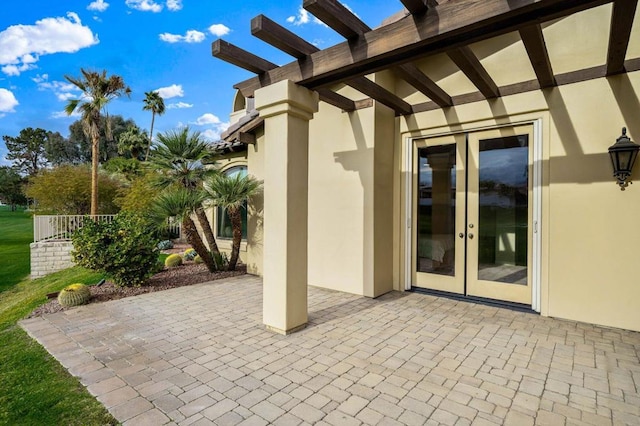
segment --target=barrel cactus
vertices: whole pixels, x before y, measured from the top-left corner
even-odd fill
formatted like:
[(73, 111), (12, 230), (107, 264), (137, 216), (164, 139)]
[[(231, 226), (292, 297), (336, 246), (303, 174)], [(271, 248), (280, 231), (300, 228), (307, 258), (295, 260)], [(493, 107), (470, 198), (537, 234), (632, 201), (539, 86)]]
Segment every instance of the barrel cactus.
[(183, 257), (186, 260), (193, 260), (197, 255), (196, 251), (192, 248), (189, 248), (184, 252)]
[(196, 264), (200, 264), (203, 263), (203, 259), (198, 255), (196, 255), (194, 259), (194, 261)]
[(170, 268), (175, 267), (176, 267), (182, 264), (182, 257), (178, 254), (170, 254), (165, 260), (165, 266)]
[(91, 293), (89, 287), (81, 283), (76, 283), (70, 285), (66, 287), (59, 293), (58, 298), (58, 302), (64, 307), (69, 307), (81, 305), (87, 303), (91, 297)]

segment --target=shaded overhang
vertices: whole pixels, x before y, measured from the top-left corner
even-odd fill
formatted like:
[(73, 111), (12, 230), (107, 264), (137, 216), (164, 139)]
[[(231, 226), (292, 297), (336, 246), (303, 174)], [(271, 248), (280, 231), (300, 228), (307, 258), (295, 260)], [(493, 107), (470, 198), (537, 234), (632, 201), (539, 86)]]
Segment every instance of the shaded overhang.
[[(399, 0), (399, 7), (404, 5), (404, 11), (379, 28), (372, 29), (337, 0), (304, 0), (303, 7), (347, 40), (343, 43), (321, 50), (263, 15), (256, 16), (251, 22), (251, 34), (295, 58), (291, 63), (280, 66), (222, 40), (215, 41), (212, 46), (213, 56), (250, 71), (258, 75), (234, 85), (245, 97), (253, 97), (256, 90), (284, 80), (289, 80), (319, 93), (321, 100), (347, 112), (368, 106), (374, 100), (392, 109), (399, 116), (537, 90), (640, 70), (640, 58), (626, 58), (637, 8), (636, 0)], [(612, 3), (605, 63), (555, 74), (542, 27), (552, 21)], [(503, 36), (509, 33), (516, 33), (524, 46), (536, 78), (503, 85), (498, 85), (471, 47), (475, 43)], [(463, 94), (450, 94), (417, 65), (438, 54), (445, 54), (468, 79), (476, 90)], [(368, 78), (370, 74), (389, 69), (401, 80), (426, 97), (426, 101), (412, 102)], [(345, 84), (364, 96), (356, 100), (337, 91)]]

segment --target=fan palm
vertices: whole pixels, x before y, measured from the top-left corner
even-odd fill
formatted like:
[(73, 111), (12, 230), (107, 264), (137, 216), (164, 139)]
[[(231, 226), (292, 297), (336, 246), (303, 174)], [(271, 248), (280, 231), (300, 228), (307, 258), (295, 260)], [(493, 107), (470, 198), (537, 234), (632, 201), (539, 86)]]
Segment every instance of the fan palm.
[[(158, 143), (153, 151), (149, 163), (159, 173), (156, 182), (156, 187), (165, 188), (172, 186), (179, 186), (193, 192), (202, 192), (202, 183), (206, 178), (218, 173), (216, 169), (206, 166), (214, 161), (214, 155), (209, 145), (203, 140), (198, 132), (192, 132), (187, 128), (158, 134)], [(220, 253), (211, 227), (202, 205), (194, 209), (197, 218), (210, 249), (216, 256)]]
[(152, 112), (152, 118), (149, 136), (148, 144), (145, 157), (145, 161), (148, 160), (151, 144), (153, 140), (153, 131), (156, 113), (158, 115), (163, 115), (165, 112), (165, 107), (164, 100), (160, 94), (156, 91), (145, 92), (145, 99), (143, 100), (144, 104), (143, 110), (150, 111)]
[(202, 204), (202, 193), (195, 192), (182, 187), (175, 186), (161, 193), (154, 202), (153, 215), (158, 223), (166, 224), (167, 217), (174, 217), (181, 222), (182, 229), (189, 243), (203, 260), (208, 269), (213, 272), (217, 269), (216, 265), (211, 255), (207, 249), (198, 232), (195, 224), (190, 215)]
[(100, 138), (99, 129), (102, 113), (107, 117), (106, 135), (108, 140), (112, 139), (110, 124), (108, 117), (107, 106), (110, 101), (122, 95), (129, 95), (131, 91), (120, 76), (114, 75), (107, 77), (106, 71), (98, 72), (81, 69), (82, 76), (78, 78), (65, 75), (65, 79), (82, 91), (84, 96), (80, 99), (69, 99), (64, 111), (70, 116), (75, 111), (80, 111), (83, 131), (92, 142), (92, 167), (91, 190), (91, 215), (98, 215), (98, 176), (99, 154), (99, 142)]
[(245, 206), (246, 201), (260, 191), (261, 187), (261, 182), (250, 176), (243, 175), (239, 173), (232, 176), (221, 174), (214, 175), (204, 183), (204, 188), (209, 194), (212, 203), (219, 206), (227, 212), (231, 221), (233, 233), (231, 257), (229, 261), (229, 270), (235, 270), (236, 265), (239, 257), (240, 246), (242, 238), (242, 220), (241, 211)]

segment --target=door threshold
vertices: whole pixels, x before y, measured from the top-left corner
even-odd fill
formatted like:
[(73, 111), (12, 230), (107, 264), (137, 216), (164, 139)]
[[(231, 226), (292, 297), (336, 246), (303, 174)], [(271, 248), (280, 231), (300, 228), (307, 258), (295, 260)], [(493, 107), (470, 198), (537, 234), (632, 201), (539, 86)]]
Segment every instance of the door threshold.
[(479, 304), (494, 307), (502, 308), (520, 312), (534, 314), (538, 315), (538, 312), (532, 310), (531, 305), (485, 298), (473, 296), (466, 296), (460, 294), (428, 289), (413, 286), (408, 291), (416, 293), (446, 298), (459, 301)]

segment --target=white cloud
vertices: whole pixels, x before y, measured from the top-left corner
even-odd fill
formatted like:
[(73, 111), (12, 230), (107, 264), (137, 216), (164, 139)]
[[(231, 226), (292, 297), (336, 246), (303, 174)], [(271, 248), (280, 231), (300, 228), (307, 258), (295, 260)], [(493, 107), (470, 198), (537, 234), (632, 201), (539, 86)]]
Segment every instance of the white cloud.
[(0, 88), (0, 117), (6, 115), (1, 113), (5, 113), (14, 112), (15, 110), (14, 108), (19, 105), (19, 103), (12, 92), (4, 88)]
[(221, 124), (212, 129), (207, 129), (200, 134), (204, 137), (203, 138), (209, 141), (219, 141), (220, 139), (220, 135), (229, 127), (229, 123), (221, 123)]
[(189, 104), (184, 102), (179, 102), (175, 103), (169, 104), (167, 106), (167, 109), (177, 109), (192, 108), (193, 106), (193, 104)]
[(215, 115), (211, 113), (205, 113), (196, 120), (194, 124), (198, 125), (219, 124), (221, 123), (221, 120)]
[(289, 23), (295, 26), (298, 26), (306, 24), (310, 22), (321, 25), (326, 26), (322, 21), (315, 17), (312, 17), (307, 10), (302, 7), (300, 7), (298, 11), (297, 15), (290, 16), (285, 20)]
[(66, 101), (70, 99), (82, 98), (82, 92), (74, 85), (65, 81), (48, 81), (48, 77), (47, 73), (42, 75), (38, 75), (31, 79), (38, 84), (38, 89), (42, 91), (52, 91), (56, 96), (59, 101)]
[(103, 12), (109, 7), (109, 3), (103, 0), (96, 0), (92, 2), (87, 6), (88, 11), (89, 10), (99, 12)]
[(173, 85), (165, 87), (160, 88), (155, 90), (163, 99), (168, 99), (176, 97), (183, 97), (184, 93), (182, 85), (173, 84)]
[(167, 9), (171, 11), (177, 11), (181, 10), (183, 6), (182, 4), (182, 0), (167, 0), (166, 5), (167, 5)]
[(161, 12), (163, 7), (159, 4), (152, 0), (126, 0), (126, 5), (131, 8), (140, 11), (157, 13)]
[(38, 21), (33, 25), (13, 25), (0, 33), (0, 64), (4, 73), (8, 75), (19, 75), (21, 72), (35, 68), (40, 55), (60, 53), (73, 53), (79, 50), (99, 43), (98, 39), (87, 26), (83, 26), (77, 14), (69, 12), (66, 17), (46, 18)]
[(70, 115), (67, 114), (66, 111), (61, 111), (55, 112), (51, 114), (51, 118), (58, 119), (76, 118), (80, 118), (81, 117), (81, 113), (77, 110)]
[(197, 43), (201, 42), (206, 38), (205, 34), (199, 31), (195, 30), (188, 30), (184, 36), (168, 33), (163, 33), (159, 35), (160, 40), (170, 43), (186, 42), (187, 43)]
[(214, 24), (209, 27), (209, 32), (214, 35), (220, 37), (226, 35), (230, 32), (230, 28), (229, 28), (223, 24)]

